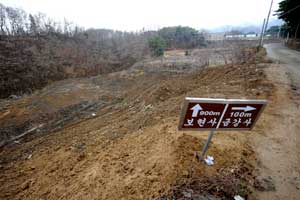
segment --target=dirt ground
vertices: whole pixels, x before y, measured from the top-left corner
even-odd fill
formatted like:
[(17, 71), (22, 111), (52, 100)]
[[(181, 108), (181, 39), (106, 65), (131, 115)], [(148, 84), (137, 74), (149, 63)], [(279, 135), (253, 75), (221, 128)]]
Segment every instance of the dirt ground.
[(268, 130), (266, 135), (260, 135), (252, 139), (254, 148), (260, 161), (258, 167), (260, 179), (267, 180), (271, 180), (274, 184), (274, 188), (270, 188), (268, 191), (257, 191), (259, 199), (268, 199), (272, 200), (287, 199), (291, 199), (296, 200), (300, 198), (300, 150), (299, 146), (300, 140), (299, 134), (300, 122), (300, 111), (299, 107), (300, 103), (300, 95), (299, 91), (300, 85), (300, 52), (289, 49), (278, 43), (265, 45), (269, 56), (276, 63), (265, 69), (268, 79), (272, 80), (275, 86), (274, 94), (270, 98), (270, 102), (267, 111), (268, 118), (272, 121), (267, 128)]
[[(0, 199), (134, 199), (232, 199), (234, 195), (240, 195), (248, 199), (258, 199), (260, 194), (256, 191), (275, 190), (273, 180), (268, 180), (261, 173), (259, 168), (261, 154), (257, 154), (260, 138), (267, 138), (270, 134), (270, 128), (275, 122), (277, 103), (291, 97), (280, 94), (280, 90), (267, 72), (273, 68), (270, 63), (251, 64), (233, 65), (204, 68), (188, 74), (145, 73), (142, 69), (124, 71), (87, 79), (74, 79), (57, 82), (29, 96), (0, 102), (1, 137), (7, 139), (33, 129), (26, 137), (10, 141), (0, 149)], [(178, 132), (177, 127), (181, 106), (185, 96), (232, 98), (267, 99), (271, 101), (252, 132), (216, 132), (208, 151), (216, 160), (215, 165), (211, 166), (200, 164), (194, 159), (194, 151), (200, 151), (208, 134), (207, 132)]]

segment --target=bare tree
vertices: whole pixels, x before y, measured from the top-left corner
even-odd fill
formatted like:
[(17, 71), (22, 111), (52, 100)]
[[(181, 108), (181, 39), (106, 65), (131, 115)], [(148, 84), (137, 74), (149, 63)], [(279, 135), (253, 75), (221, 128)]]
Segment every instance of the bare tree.
[(71, 29), (71, 22), (70, 22), (65, 18), (64, 17), (63, 30), (64, 34), (69, 35), (71, 35), (71, 31), (70, 33)]
[(46, 22), (45, 23), (45, 30), (46, 34), (52, 34), (56, 32), (56, 28), (57, 24), (55, 21), (50, 18), (47, 18)]
[(1, 30), (0, 35), (5, 35), (6, 33), (5, 29), (6, 23), (6, 13), (5, 6), (0, 3), (0, 32)]
[(25, 34), (27, 32), (26, 28), (27, 20), (28, 22), (27, 18), (27, 14), (24, 10), (20, 9), (16, 9), (17, 15), (16, 26), (17, 24), (17, 34), (20, 35)]
[(9, 7), (6, 7), (6, 11), (7, 17), (9, 23), (9, 27), (7, 27), (7, 32), (8, 30), (10, 34), (15, 35), (20, 35), (25, 33), (25, 23), (27, 19), (27, 15), (25, 11), (21, 9), (17, 9)]
[(45, 25), (46, 23), (46, 15), (42, 13), (38, 13), (34, 15), (34, 19), (36, 24), (37, 32), (38, 34), (45, 33), (46, 29)]
[(29, 33), (32, 35), (36, 35), (38, 32), (38, 27), (36, 23), (35, 18), (34, 19), (33, 15), (29, 14), (29, 23), (30, 21)]

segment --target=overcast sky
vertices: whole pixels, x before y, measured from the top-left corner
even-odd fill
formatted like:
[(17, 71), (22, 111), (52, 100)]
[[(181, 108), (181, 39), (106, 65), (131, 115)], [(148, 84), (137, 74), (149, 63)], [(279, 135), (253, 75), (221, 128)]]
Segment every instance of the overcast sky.
[[(46, 14), (53, 19), (60, 20), (65, 18), (77, 24), (86, 28), (106, 28), (131, 31), (141, 30), (142, 28), (149, 29), (157, 29), (166, 26), (173, 26), (177, 25), (190, 26), (197, 29), (203, 28), (208, 29), (229, 25), (254, 25), (262, 24), (263, 20), (267, 15), (271, 0), (0, 0), (1, 3), (7, 6), (12, 6), (21, 8), (28, 12), (33, 13), (41, 12)], [(278, 8), (278, 3), (282, 0), (274, 0), (273, 11)]]

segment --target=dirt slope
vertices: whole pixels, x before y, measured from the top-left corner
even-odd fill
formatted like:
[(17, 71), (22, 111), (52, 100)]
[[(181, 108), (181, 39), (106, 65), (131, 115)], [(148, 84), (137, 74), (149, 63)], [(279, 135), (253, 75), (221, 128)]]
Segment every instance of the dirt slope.
[[(1, 148), (0, 199), (147, 199), (167, 197), (171, 194), (182, 198), (182, 190), (193, 189), (195, 195), (210, 195), (216, 198), (231, 199), (236, 193), (250, 199), (255, 197), (250, 194), (253, 190), (255, 179), (253, 172), (256, 157), (249, 144), (249, 136), (264, 135), (269, 122), (267, 110), (253, 131), (240, 133), (235, 132), (217, 133), (207, 154), (215, 156), (216, 164), (212, 167), (197, 164), (193, 156), (195, 151), (200, 151), (208, 133), (178, 132), (177, 126), (181, 104), (185, 96), (267, 99), (272, 93), (274, 87), (267, 79), (262, 69), (253, 64), (245, 64), (237, 66), (224, 66), (205, 69), (191, 74), (167, 75), (144, 73), (140, 70), (131, 72), (125, 71), (89, 79), (75, 79), (56, 83), (30, 96), (11, 102), (2, 102), (1, 114), (1, 129), (10, 133), (12, 125), (20, 126), (19, 133), (43, 123), (43, 126), (24, 139), (16, 141)], [(22, 124), (29, 124), (23, 128)]]

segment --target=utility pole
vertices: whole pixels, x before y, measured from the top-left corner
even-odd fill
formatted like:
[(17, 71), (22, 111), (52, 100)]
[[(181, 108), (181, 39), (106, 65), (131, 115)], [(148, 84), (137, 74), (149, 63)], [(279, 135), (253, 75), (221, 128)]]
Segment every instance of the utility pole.
[(294, 39), (297, 39), (298, 31), (299, 27), (299, 23), (298, 23), (295, 34)]
[(265, 23), (266, 19), (264, 19), (263, 24), (261, 31), (260, 40), (259, 47), (262, 47), (263, 45), (263, 39), (265, 27)]
[(285, 43), (288, 43), (289, 37), (289, 33), (288, 31), (287, 36)]
[(273, 0), (271, 0), (271, 4), (270, 7), (267, 18), (265, 26), (264, 33), (265, 33), (268, 25), (269, 19), (270, 16), (273, 3)]
[(281, 30), (282, 24), (279, 28), (279, 30), (277, 34), (277, 35), (278, 40), (281, 36)]

